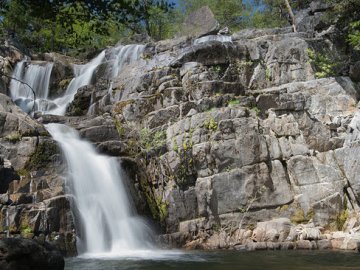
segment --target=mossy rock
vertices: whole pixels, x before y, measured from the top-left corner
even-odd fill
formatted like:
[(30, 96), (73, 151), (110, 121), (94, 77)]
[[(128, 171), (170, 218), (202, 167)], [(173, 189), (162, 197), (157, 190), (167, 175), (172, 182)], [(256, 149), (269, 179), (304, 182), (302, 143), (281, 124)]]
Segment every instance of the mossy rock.
[(59, 153), (59, 150), (57, 144), (53, 141), (48, 140), (44, 140), (44, 141), (39, 143), (36, 148), (35, 152), (33, 153), (28, 161), (25, 166), (25, 169), (28, 171), (33, 170), (37, 170), (45, 167), (50, 163), (53, 161), (53, 156)]

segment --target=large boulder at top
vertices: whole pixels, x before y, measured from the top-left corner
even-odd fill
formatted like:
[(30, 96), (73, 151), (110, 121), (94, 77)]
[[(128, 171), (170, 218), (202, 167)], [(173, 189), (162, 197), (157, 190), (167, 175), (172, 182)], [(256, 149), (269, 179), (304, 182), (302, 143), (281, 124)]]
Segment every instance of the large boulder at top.
[(215, 18), (213, 13), (208, 6), (204, 6), (199, 9), (189, 14), (185, 21), (181, 31), (181, 35), (191, 36), (195, 37), (199, 37), (207, 35), (216, 34), (220, 30), (220, 26), (218, 22)]
[(64, 259), (61, 254), (50, 245), (46, 242), (42, 245), (35, 241), (27, 239), (7, 238), (9, 239), (0, 239), (0, 269), (5, 270), (50, 270), (60, 270), (64, 269), (65, 264)]

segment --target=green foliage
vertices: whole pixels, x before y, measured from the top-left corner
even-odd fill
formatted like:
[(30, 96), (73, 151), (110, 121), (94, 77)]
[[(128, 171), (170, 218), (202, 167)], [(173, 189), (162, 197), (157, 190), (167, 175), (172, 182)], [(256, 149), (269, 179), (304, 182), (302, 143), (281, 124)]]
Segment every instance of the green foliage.
[(354, 49), (359, 50), (360, 50), (360, 20), (350, 23), (350, 28), (348, 38), (349, 43), (353, 46)]
[(145, 0), (141, 1), (129, 0), (114, 0), (104, 1), (100, 0), (88, 1), (64, 0), (53, 1), (37, 0), (12, 0), (1, 2), (0, 10), (2, 35), (15, 37), (25, 46), (38, 52), (53, 50), (75, 54), (91, 49), (95, 50), (115, 43), (121, 38), (136, 33), (146, 33), (150, 35), (154, 34), (156, 38), (163, 38), (168, 34), (172, 9), (173, 5), (164, 0)]
[[(288, 16), (288, 11), (284, 0), (255, 0), (251, 6), (252, 10), (249, 17), (247, 27), (263, 28), (269, 28), (282, 27), (289, 26)], [(289, 1), (292, 9), (295, 12), (301, 9), (307, 8), (311, 1), (312, 0), (301, 0), (297, 1)]]
[(24, 168), (17, 170), (17, 174), (21, 176), (25, 176), (29, 175), (29, 171), (25, 168)]
[(312, 49), (308, 48), (307, 52), (311, 63), (315, 71), (315, 74), (316, 78), (323, 78), (327, 77), (336, 76), (337, 74), (336, 70), (340, 64), (340, 62), (335, 60), (336, 59), (331, 58), (325, 54), (319, 53), (315, 53)]
[(250, 109), (255, 112), (256, 116), (259, 116), (261, 114), (261, 110), (256, 106), (254, 106)]
[(339, 214), (336, 219), (336, 226), (338, 230), (342, 230), (344, 226), (344, 225), (347, 220), (349, 216), (349, 213), (347, 209), (343, 209), (345, 210), (342, 210)]
[(149, 150), (153, 148), (158, 148), (163, 146), (166, 142), (166, 132), (164, 131), (157, 131), (154, 133), (149, 130), (150, 129), (145, 128), (140, 131), (140, 141), (141, 147), (147, 150)]
[(232, 100), (228, 102), (228, 106), (232, 106), (239, 105), (240, 104), (240, 100), (236, 99), (235, 99), (233, 100)]
[(10, 143), (15, 143), (21, 140), (22, 138), (22, 136), (19, 131), (15, 131), (17, 132), (13, 132), (7, 135), (7, 137), (6, 135), (4, 139), (7, 141), (12, 142)]
[(216, 131), (218, 127), (218, 123), (215, 120), (210, 114), (209, 117), (205, 120), (203, 124), (205, 128), (209, 130), (210, 131)]
[(31, 156), (25, 167), (28, 170), (34, 170), (43, 168), (49, 164), (52, 160), (52, 156), (58, 153), (58, 149), (56, 144), (52, 142), (48, 141), (45, 141), (39, 144), (38, 144), (35, 151)]
[(346, 38), (350, 45), (356, 50), (360, 50), (360, 0), (325, 0), (333, 7), (327, 11), (327, 20), (331, 23), (336, 24)]

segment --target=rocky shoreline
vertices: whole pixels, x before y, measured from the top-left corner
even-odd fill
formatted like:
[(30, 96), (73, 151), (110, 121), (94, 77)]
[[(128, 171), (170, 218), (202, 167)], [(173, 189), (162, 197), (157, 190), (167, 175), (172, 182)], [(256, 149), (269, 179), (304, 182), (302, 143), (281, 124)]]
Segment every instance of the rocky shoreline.
[(206, 250), (214, 250), (218, 249), (227, 250), (241, 250), (243, 251), (266, 250), (338, 250), (359, 251), (360, 245), (360, 239), (359, 226), (349, 232), (339, 231), (331, 232), (321, 227), (315, 227), (313, 223), (309, 223), (305, 225), (292, 225), (290, 220), (286, 218), (280, 218), (269, 221), (259, 222), (254, 230), (248, 229), (233, 229), (230, 233), (226, 230), (222, 230), (218, 232), (208, 233), (204, 232), (194, 237), (191, 234), (191, 227), (188, 227), (189, 231), (160, 236), (160, 242), (165, 246), (171, 247), (176, 246), (189, 250), (195, 250), (199, 249)]

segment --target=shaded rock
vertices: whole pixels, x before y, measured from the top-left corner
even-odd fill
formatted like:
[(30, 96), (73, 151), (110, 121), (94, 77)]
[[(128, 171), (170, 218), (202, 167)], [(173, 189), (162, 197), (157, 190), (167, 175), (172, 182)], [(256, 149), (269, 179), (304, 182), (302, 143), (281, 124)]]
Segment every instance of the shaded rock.
[(69, 105), (66, 110), (66, 115), (69, 116), (78, 116), (85, 115), (87, 112), (90, 106), (93, 99), (95, 88), (94, 86), (84, 86), (80, 88), (79, 88), (76, 94), (75, 95), (73, 100)]
[(357, 61), (357, 62), (353, 64), (350, 68), (350, 72), (349, 75), (351, 79), (355, 82), (360, 82), (360, 61)]
[(1, 269), (6, 270), (16, 270), (20, 269), (29, 270), (50, 270), (48, 269), (56, 270), (60, 270), (64, 269), (65, 264), (64, 259), (59, 252), (54, 249), (50, 244), (46, 243), (42, 245), (33, 240), (25, 239), (10, 238), (6, 239), (0, 239), (0, 265)]

